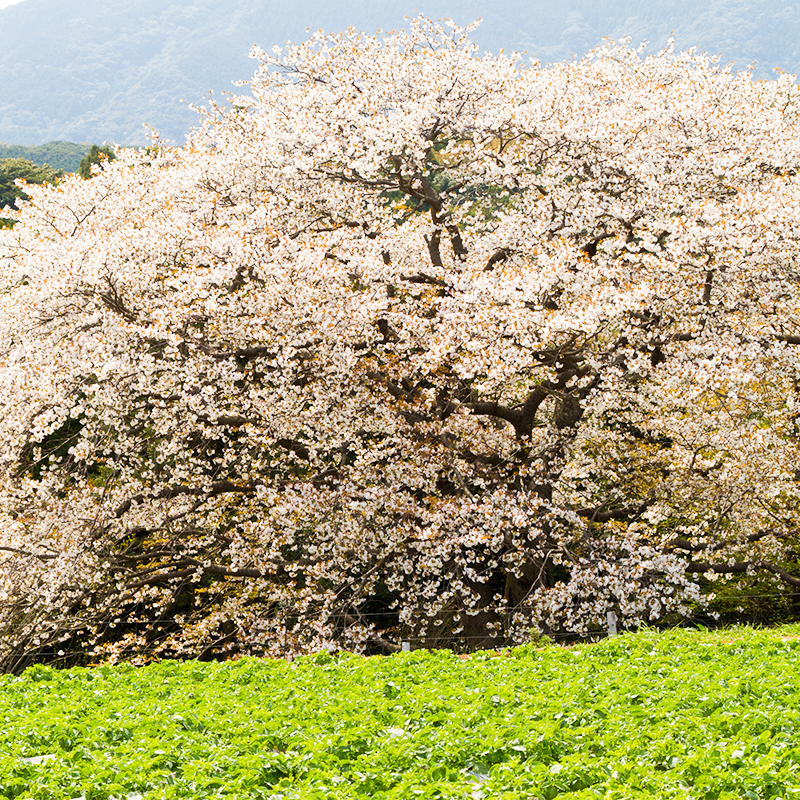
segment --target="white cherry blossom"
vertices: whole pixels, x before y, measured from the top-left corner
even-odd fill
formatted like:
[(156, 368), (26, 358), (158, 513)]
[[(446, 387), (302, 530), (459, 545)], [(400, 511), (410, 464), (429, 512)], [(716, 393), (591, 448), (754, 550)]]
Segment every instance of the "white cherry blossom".
[(427, 646), (484, 646), (524, 640), (533, 631), (582, 634), (599, 628), (613, 609), (627, 627), (702, 608), (704, 579), (762, 573), (782, 585), (800, 585), (789, 564), (796, 547), (800, 225), (800, 93), (787, 76), (763, 82), (722, 70), (703, 56), (666, 51), (652, 57), (612, 43), (580, 61), (541, 67), (514, 56), (480, 57), (465, 31), (419, 19), (387, 38), (321, 34), (261, 60), (248, 94), (209, 110), (185, 147), (122, 151), (88, 182), (69, 176), (56, 186), (30, 187), (14, 228), (0, 233), (0, 668), (13, 671), (60, 648), (110, 658), (239, 651), (274, 654), (334, 646), (391, 651), (405, 638)]

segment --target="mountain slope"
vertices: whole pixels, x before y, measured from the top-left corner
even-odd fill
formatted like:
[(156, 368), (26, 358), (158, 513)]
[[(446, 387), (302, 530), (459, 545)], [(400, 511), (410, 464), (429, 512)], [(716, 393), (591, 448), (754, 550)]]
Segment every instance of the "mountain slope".
[(76, 143), (60, 141), (55, 141), (37, 146), (11, 145), (0, 144), (0, 160), (8, 158), (22, 158), (39, 165), (47, 165), (65, 172), (77, 172), (81, 161), (90, 150), (90, 145), (86, 143)]
[(231, 81), (249, 78), (256, 65), (246, 57), (254, 42), (267, 49), (274, 43), (306, 38), (306, 28), (339, 31), (351, 26), (370, 32), (402, 27), (404, 17), (418, 10), (433, 18), (451, 16), (463, 24), (482, 16), (484, 21), (473, 37), (483, 49), (523, 49), (547, 62), (586, 52), (605, 36), (630, 36), (635, 44), (648, 38), (656, 49), (673, 31), (679, 48), (697, 45), (743, 67), (758, 59), (758, 75), (767, 78), (775, 65), (796, 73), (800, 68), (800, 4), (773, 0), (712, 0), (700, 9), (688, 0), (643, 4), (629, 0), (566, 0), (558, 5), (546, 0), (347, 0), (337, 3), (313, 0), (297, 5), (268, 0), (172, 0), (114, 0), (88, 5), (78, 0), (26, 0), (0, 12), (0, 141), (35, 145), (49, 140), (146, 142), (146, 122), (166, 137), (180, 141), (197, 116), (182, 100), (200, 104), (208, 91), (232, 91)]

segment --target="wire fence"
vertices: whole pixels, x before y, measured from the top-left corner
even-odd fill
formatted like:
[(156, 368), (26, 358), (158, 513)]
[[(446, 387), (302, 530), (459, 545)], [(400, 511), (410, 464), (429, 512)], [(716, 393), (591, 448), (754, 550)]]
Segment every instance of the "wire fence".
[[(379, 617), (384, 618), (401, 612), (419, 617), (429, 615), (432, 610), (434, 615), (443, 614), (473, 616), (481, 613), (490, 612), (511, 614), (538, 611), (541, 607), (537, 605), (512, 605), (499, 603), (494, 605), (485, 605), (473, 608), (462, 607), (458, 608), (451, 607), (434, 610), (429, 606), (406, 607), (390, 606), (383, 610), (371, 611), (354, 611), (351, 606), (348, 611), (342, 608), (322, 609), (309, 613), (308, 609), (297, 606), (280, 605), (279, 610), (285, 615), (301, 616), (305, 618), (318, 618), (322, 617), (335, 618), (356, 613), (359, 618)], [(779, 599), (800, 598), (800, 592), (778, 592), (774, 593), (759, 593), (737, 594), (728, 598), (722, 598), (733, 602), (749, 599)], [(152, 624), (156, 622), (183, 622), (189, 615), (169, 617), (160, 617), (155, 620), (119, 620), (115, 623), (121, 625), (142, 624)], [(574, 609), (584, 607), (594, 601), (572, 603), (569, 607)]]
[[(415, 634), (410, 630), (397, 630), (403, 623), (398, 623), (393, 630), (376, 630), (374, 635), (385, 639), (402, 651), (417, 649), (450, 649), (465, 653), (483, 650), (501, 650), (523, 643), (516, 637), (509, 637), (507, 630), (477, 634), (437, 632)], [(133, 643), (128, 651), (120, 651), (121, 660), (128, 658), (149, 660), (164, 656), (177, 629), (190, 615), (147, 619), (118, 619), (113, 624), (122, 628), (143, 627), (149, 630), (147, 641)], [(534, 632), (528, 640), (562, 643), (590, 642), (636, 629), (636, 625), (626, 627), (625, 619), (608, 616), (606, 626), (573, 631)], [(99, 652), (69, 650), (56, 646), (31, 649), (29, 663), (46, 663), (57, 667), (102, 660)], [(313, 616), (304, 609), (285, 606), (280, 609), (282, 615), (337, 622), (346, 616), (357, 622), (397, 616), (401, 609), (358, 612), (355, 618), (352, 610), (318, 610)], [(257, 655), (259, 650), (288, 658), (298, 655), (286, 641), (292, 637), (292, 629), (285, 627), (276, 629), (274, 638), (261, 640), (257, 638), (234, 644), (234, 649)], [(537, 611), (537, 605), (516, 606), (499, 604), (473, 609), (447, 609), (450, 622), (457, 616), (471, 616), (488, 612), (513, 616)], [(727, 599), (734, 603), (749, 600), (792, 600), (800, 597), (800, 592), (771, 593), (760, 592), (736, 595)], [(689, 625), (708, 629), (721, 626), (709, 617), (699, 624), (696, 617), (667, 625), (651, 627), (656, 631)], [(222, 638), (200, 645), (209, 656), (209, 660), (231, 655)], [(429, 623), (444, 611), (433, 611), (430, 607), (423, 606), (415, 609), (403, 609), (405, 615), (426, 617)], [(765, 624), (764, 616), (739, 615), (735, 622)], [(196, 659), (197, 654), (175, 652), (174, 658)], [(174, 630), (160, 630), (165, 626), (175, 625)], [(27, 660), (25, 653), (20, 653), (21, 660)]]

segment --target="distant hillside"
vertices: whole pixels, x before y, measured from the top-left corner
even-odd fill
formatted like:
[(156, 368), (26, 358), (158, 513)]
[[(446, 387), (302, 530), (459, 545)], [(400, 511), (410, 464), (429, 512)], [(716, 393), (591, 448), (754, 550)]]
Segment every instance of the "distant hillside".
[(180, 141), (197, 116), (182, 100), (200, 104), (208, 91), (233, 91), (232, 80), (248, 79), (256, 66), (247, 56), (254, 42), (267, 49), (274, 43), (306, 39), (306, 28), (340, 31), (350, 26), (367, 31), (403, 27), (403, 16), (420, 11), (433, 18), (451, 16), (461, 24), (483, 16), (483, 23), (473, 37), (483, 49), (525, 50), (547, 62), (585, 53), (604, 37), (630, 36), (636, 45), (646, 38), (656, 50), (673, 31), (678, 47), (700, 46), (742, 67), (757, 59), (759, 77), (770, 77), (775, 66), (793, 73), (800, 71), (800, 4), (786, 0), (710, 0), (702, 5), (690, 0), (561, 0), (339, 0), (306, 0), (300, 4), (263, 0), (171, 0), (106, 0), (102, 3), (86, 3), (81, 0), (25, 0), (0, 12), (0, 140), (30, 145), (52, 140), (141, 143), (147, 140), (146, 122), (166, 137)]
[(89, 152), (91, 145), (86, 143), (78, 143), (59, 141), (54, 141), (38, 146), (8, 145), (0, 143), (0, 160), (7, 158), (23, 158), (39, 165), (47, 165), (65, 172), (76, 172), (83, 157)]

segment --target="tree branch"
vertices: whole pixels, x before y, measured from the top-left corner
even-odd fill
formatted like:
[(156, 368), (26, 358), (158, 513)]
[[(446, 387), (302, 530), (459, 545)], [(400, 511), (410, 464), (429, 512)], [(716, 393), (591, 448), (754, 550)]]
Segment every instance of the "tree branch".
[(5, 546), (0, 546), (0, 551), (13, 553), (19, 555), (35, 558), (42, 561), (48, 561), (56, 559), (58, 555), (52, 554), (40, 554), (31, 552), (16, 548)]
[[(379, 648), (384, 652), (389, 654), (396, 653), (401, 651), (401, 646), (384, 639), (376, 634), (370, 634), (366, 640), (368, 643), (373, 644)], [(361, 624), (356, 618), (346, 613), (339, 615), (346, 625), (351, 626)]]
[(500, 248), (491, 256), (484, 267), (484, 271), (492, 271), (496, 264), (506, 261), (509, 255), (509, 251), (504, 248)]
[(602, 511), (602, 505), (597, 507), (578, 509), (575, 513), (584, 518), (588, 518), (590, 522), (596, 522), (603, 523), (612, 520), (629, 520), (639, 516), (651, 505), (655, 502), (655, 496), (645, 499), (642, 503), (635, 506), (629, 506), (624, 508)]
[(178, 486), (168, 487), (149, 497), (143, 494), (136, 495), (122, 502), (113, 512), (113, 516), (118, 519), (124, 515), (131, 507), (135, 503), (139, 504), (148, 499), (156, 500), (163, 499), (170, 499), (182, 495), (214, 497), (227, 493), (246, 493), (255, 491), (256, 487), (255, 483), (251, 482), (241, 485), (235, 483), (229, 480), (223, 480), (212, 483), (209, 491), (198, 487)]

